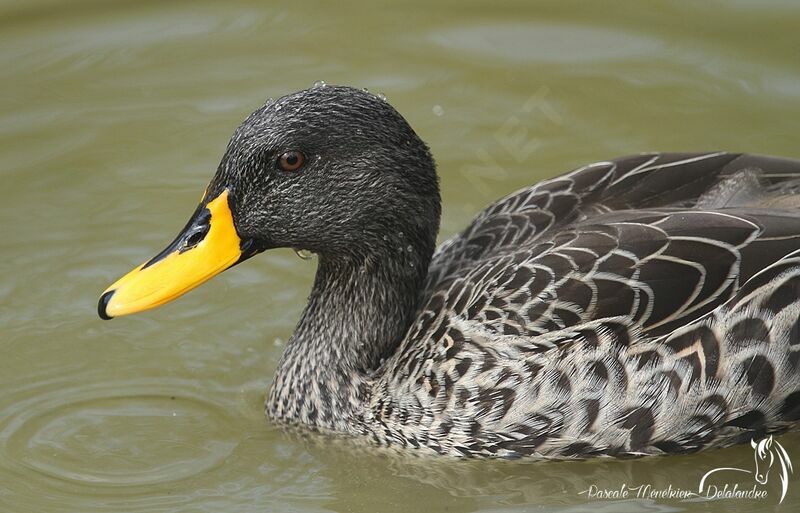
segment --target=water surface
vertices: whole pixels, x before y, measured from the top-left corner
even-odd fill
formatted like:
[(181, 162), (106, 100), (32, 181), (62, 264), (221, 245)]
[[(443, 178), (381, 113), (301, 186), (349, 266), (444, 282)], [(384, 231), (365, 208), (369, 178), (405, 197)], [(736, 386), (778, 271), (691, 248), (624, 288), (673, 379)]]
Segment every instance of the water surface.
[[(274, 429), (262, 416), (263, 395), (310, 287), (315, 266), (286, 251), (274, 251), (226, 273), (176, 303), (142, 315), (102, 323), (94, 313), (98, 295), (107, 284), (163, 247), (184, 223), (216, 167), (230, 133), (247, 114), (266, 100), (324, 80), (382, 91), (431, 146), (439, 165), (444, 198), (443, 237), (454, 233), (491, 200), (526, 185), (592, 161), (648, 150), (735, 150), (799, 157), (800, 109), (800, 6), (794, 2), (648, 2), (617, 4), (518, 1), (501, 7), (475, 2), (373, 2), (366, 6), (310, 2), (283, 8), (259, 2), (3, 1), (0, 5), (0, 175), (0, 457), (0, 512), (90, 512), (545, 511), (774, 511), (778, 486), (773, 481), (769, 500), (700, 502), (652, 499), (588, 500), (581, 490), (642, 484), (694, 488), (703, 472), (717, 466), (750, 466), (752, 449), (744, 447), (685, 457), (572, 463), (467, 462), (410, 458)], [(781, 512), (800, 508), (799, 478), (793, 477)], [(790, 435), (778, 439), (800, 462), (800, 436)]]

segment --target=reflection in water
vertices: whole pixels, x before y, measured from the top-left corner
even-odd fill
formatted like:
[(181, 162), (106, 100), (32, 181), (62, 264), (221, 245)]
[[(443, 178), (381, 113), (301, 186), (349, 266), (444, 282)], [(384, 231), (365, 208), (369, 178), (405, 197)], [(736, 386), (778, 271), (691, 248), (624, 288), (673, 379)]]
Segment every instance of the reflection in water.
[[(328, 437), (286, 427), (283, 434), (296, 443), (301, 444), (320, 461), (325, 475), (339, 491), (327, 505), (336, 511), (408, 511), (409, 503), (459, 511), (512, 511), (534, 506), (547, 506), (547, 511), (580, 511), (575, 505), (585, 501), (588, 493), (598, 490), (626, 491), (628, 497), (593, 500), (600, 511), (681, 511), (705, 508), (706, 502), (696, 499), (660, 501), (648, 497), (649, 491), (670, 490), (697, 491), (700, 479), (707, 470), (735, 462), (750, 463), (752, 451), (743, 446), (682, 457), (651, 457), (636, 459), (595, 459), (583, 461), (463, 460), (418, 455), (389, 448), (376, 448), (355, 440)], [(725, 503), (726, 511), (753, 511), (760, 501), (741, 501), (735, 504)], [(731, 486), (737, 483), (746, 490), (753, 486), (752, 478), (727, 479)], [(775, 503), (780, 495), (780, 485), (766, 488)], [(784, 442), (797, 447), (800, 435), (789, 435)]]
[[(299, 315), (315, 269), (286, 249), (251, 260), (175, 304), (139, 317), (102, 323), (95, 316), (96, 299), (103, 286), (168, 242), (192, 210), (218, 163), (231, 132), (262, 101), (324, 80), (382, 91), (430, 145), (439, 165), (444, 203), (443, 238), (458, 230), (487, 202), (543, 178), (589, 162), (633, 152), (724, 149), (800, 157), (797, 147), (800, 71), (796, 64), (797, 3), (786, 1), (688, 4), (669, 0), (626, 5), (620, 10), (601, 4), (517, 0), (500, 9), (455, 1), (405, 4), (377, 1), (348, 11), (333, 3), (272, 5), (254, 1), (170, 3), (3, 0), (0, 4), (0, 172), (5, 192), (0, 209), (0, 512), (47, 512), (490, 511), (581, 511), (588, 503), (579, 493), (593, 484), (613, 489), (623, 483), (691, 487), (711, 467), (747, 465), (753, 458), (749, 447), (675, 458), (557, 463), (434, 460), (370, 449), (316, 435), (287, 434), (263, 420), (263, 395), (286, 339)], [(776, 502), (726, 501), (711, 504), (662, 500), (590, 501), (595, 511), (771, 511)], [(800, 488), (794, 475), (781, 510), (800, 509)], [(800, 459), (800, 435), (779, 437), (791, 457)], [(496, 138), (510, 128), (523, 137), (516, 150)], [(525, 108), (531, 98), (542, 98), (532, 112)]]

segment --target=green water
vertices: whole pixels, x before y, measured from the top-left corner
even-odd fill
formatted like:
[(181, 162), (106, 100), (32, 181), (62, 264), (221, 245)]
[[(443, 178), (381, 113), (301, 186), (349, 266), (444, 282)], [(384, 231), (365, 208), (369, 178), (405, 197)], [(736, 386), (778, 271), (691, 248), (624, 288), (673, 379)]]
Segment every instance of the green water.
[[(266, 100), (324, 80), (382, 91), (431, 146), (440, 167), (444, 201), (443, 236), (454, 233), (488, 202), (510, 191), (585, 163), (639, 151), (728, 149), (800, 157), (800, 6), (794, 1), (631, 2), (624, 4), (519, 1), (502, 7), (472, 2), (377, 2), (347, 8), (324, 2), (278, 7), (259, 2), (7, 1), (0, 3), (0, 345), (0, 512), (229, 512), (582, 511), (608, 512), (739, 511), (797, 511), (800, 507), (800, 478), (791, 476), (787, 498), (777, 510), (779, 483), (771, 478), (768, 499), (691, 502), (669, 499), (592, 500), (579, 493), (593, 485), (617, 490), (622, 484), (695, 489), (702, 474), (717, 466), (751, 467), (753, 451), (744, 447), (684, 457), (570, 463), (468, 462), (407, 458), (274, 429), (262, 416), (263, 395), (310, 287), (315, 266), (286, 251), (275, 251), (237, 267), (173, 304), (142, 315), (102, 323), (95, 314), (97, 296), (113, 280), (163, 247), (186, 221), (216, 166), (230, 134), (243, 117)], [(800, 463), (800, 435), (778, 439)], [(738, 481), (751, 488), (752, 477)]]

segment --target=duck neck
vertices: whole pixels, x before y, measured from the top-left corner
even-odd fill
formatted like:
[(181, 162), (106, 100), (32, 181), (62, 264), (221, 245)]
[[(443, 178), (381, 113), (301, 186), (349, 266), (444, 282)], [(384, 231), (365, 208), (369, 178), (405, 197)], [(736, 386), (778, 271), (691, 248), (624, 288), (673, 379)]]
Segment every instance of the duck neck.
[(308, 303), (280, 361), (266, 405), (268, 415), (281, 421), (296, 422), (339, 431), (359, 431), (358, 426), (363, 426), (363, 406), (368, 397), (371, 378), (384, 360), (395, 352), (413, 319), (433, 248), (416, 248), (407, 244), (386, 244), (383, 250), (363, 257), (332, 257), (320, 255), (318, 269)]

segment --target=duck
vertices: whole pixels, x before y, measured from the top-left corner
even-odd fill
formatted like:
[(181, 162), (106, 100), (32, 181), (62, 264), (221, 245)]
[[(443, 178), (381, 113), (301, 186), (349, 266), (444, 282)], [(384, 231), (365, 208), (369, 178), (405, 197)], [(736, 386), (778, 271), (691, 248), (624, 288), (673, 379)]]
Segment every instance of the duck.
[(679, 454), (729, 446), (798, 429), (800, 415), (800, 160), (729, 152), (645, 153), (592, 163), (510, 194), (483, 209), (461, 232), (437, 246), (441, 209), (439, 181), (431, 151), (400, 113), (381, 96), (348, 86), (317, 85), (267, 102), (248, 116), (233, 134), (200, 203), (179, 235), (161, 252), (111, 285), (99, 298), (98, 315), (106, 320), (164, 305), (230, 267), (272, 248), (291, 248), (317, 254), (317, 270), (307, 303), (280, 359), (265, 400), (265, 413), (273, 422), (366, 441), (372, 445), (444, 456), (561, 459)]

